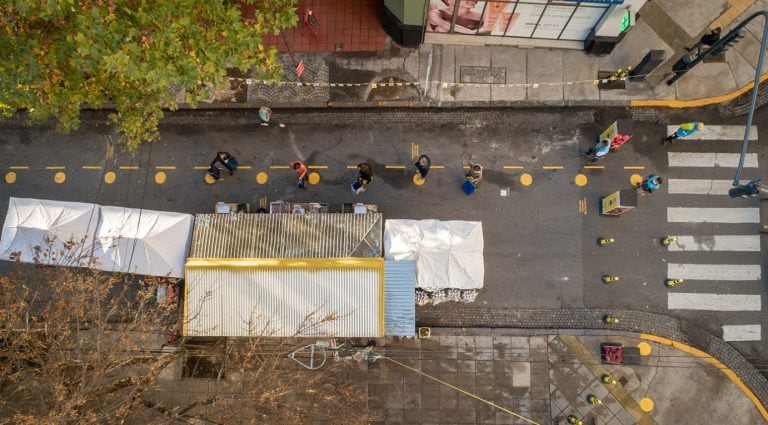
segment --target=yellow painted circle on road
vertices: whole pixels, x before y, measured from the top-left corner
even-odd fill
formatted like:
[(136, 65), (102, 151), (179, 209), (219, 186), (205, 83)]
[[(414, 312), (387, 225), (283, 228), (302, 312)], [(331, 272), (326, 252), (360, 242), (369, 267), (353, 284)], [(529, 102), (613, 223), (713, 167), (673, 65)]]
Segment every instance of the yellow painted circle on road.
[(210, 174), (206, 174), (204, 178), (204, 180), (207, 184), (211, 185), (215, 183), (217, 183), (216, 182), (215, 178), (211, 175)]
[(158, 184), (162, 184), (166, 182), (167, 176), (165, 172), (159, 171), (161, 172), (157, 172), (155, 176), (155, 182)]
[(259, 172), (256, 176), (256, 180), (258, 184), (265, 184), (268, 180), (268, 174), (264, 172)]
[(574, 181), (577, 186), (582, 187), (586, 185), (588, 181), (588, 179), (586, 175), (582, 174), (577, 174), (575, 177)]
[(104, 178), (104, 182), (108, 184), (113, 184), (116, 179), (116, 175), (114, 172), (110, 171), (110, 172), (105, 173)]
[(646, 356), (650, 354), (651, 352), (651, 347), (648, 343), (644, 342), (641, 342), (638, 344), (638, 348), (642, 356)]
[(315, 172), (311, 172), (308, 177), (308, 182), (313, 185), (317, 184), (320, 180), (320, 177), (319, 173)]
[(413, 180), (414, 184), (419, 185), (419, 186), (424, 184), (426, 180), (423, 178), (422, 178), (420, 173), (415, 173), (413, 176)]
[(12, 171), (9, 171), (5, 176), (5, 182), (8, 184), (13, 184), (16, 180), (16, 173)]
[(66, 179), (66, 174), (63, 172), (59, 171), (54, 175), (54, 179), (55, 183), (59, 184), (63, 183)]
[(630, 177), (630, 182), (633, 186), (637, 186), (640, 185), (643, 179), (643, 178), (641, 175), (637, 174), (632, 174)]
[(651, 412), (654, 408), (654, 403), (652, 399), (648, 398), (644, 398), (640, 400), (639, 404), (641, 408), (644, 412)]
[(527, 173), (523, 173), (520, 177), (520, 181), (522, 185), (527, 186), (531, 185), (533, 181), (533, 176)]

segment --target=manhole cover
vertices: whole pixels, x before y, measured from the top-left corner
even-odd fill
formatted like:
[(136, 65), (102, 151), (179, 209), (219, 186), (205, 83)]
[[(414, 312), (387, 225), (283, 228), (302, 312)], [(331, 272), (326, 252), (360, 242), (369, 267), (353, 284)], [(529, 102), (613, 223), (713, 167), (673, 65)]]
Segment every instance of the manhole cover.
[(480, 84), (506, 84), (506, 68), (490, 67), (461, 66), (460, 69), (460, 79), (461, 83)]

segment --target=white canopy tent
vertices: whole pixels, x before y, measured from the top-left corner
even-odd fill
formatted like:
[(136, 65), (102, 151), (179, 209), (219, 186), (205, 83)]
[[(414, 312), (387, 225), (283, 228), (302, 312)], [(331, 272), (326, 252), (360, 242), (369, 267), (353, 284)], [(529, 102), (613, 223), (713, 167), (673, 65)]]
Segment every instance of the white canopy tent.
[(52, 265), (87, 266), (91, 257), (90, 253), (100, 214), (99, 206), (92, 204), (11, 197), (0, 241), (0, 259)]
[(95, 267), (102, 270), (179, 278), (184, 277), (184, 264), (190, 245), (194, 216), (187, 214), (107, 206), (102, 206), (101, 211), (101, 219), (96, 235), (94, 249)]
[(416, 287), (429, 291), (450, 288), (465, 290), (482, 288), (484, 279), (483, 245), (482, 222), (423, 220), (385, 220), (384, 240), (385, 260), (416, 260)]

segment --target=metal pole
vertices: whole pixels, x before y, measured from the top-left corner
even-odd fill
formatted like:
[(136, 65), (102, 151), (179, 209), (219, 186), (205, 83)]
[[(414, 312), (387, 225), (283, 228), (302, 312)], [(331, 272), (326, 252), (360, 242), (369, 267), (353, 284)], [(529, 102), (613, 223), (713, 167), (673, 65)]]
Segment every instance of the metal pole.
[(742, 25), (759, 15), (764, 16), (764, 25), (760, 51), (755, 73), (754, 83), (745, 131), (743, 143), (738, 167), (733, 182), (733, 186), (738, 186), (744, 162), (748, 144), (751, 125), (756, 104), (761, 72), (763, 64), (766, 46), (766, 42), (768, 39), (768, 11), (761, 11), (754, 14), (745, 21)]

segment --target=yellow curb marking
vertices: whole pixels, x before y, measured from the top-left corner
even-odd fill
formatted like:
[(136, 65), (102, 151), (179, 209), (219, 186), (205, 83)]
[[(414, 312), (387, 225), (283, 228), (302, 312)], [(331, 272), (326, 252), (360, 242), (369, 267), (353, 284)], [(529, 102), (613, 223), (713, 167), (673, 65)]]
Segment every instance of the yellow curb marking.
[(276, 165), (272, 165), (268, 168), (273, 169), (290, 169), (290, 167), (288, 166)]
[(99, 166), (82, 166), (82, 169), (87, 170), (101, 170), (101, 167)]
[(27, 170), (30, 168), (27, 166), (10, 166), (9, 169), (12, 170)]
[(264, 172), (258, 172), (256, 176), (256, 181), (257, 183), (262, 185), (266, 183), (268, 180), (268, 174)]
[(644, 342), (640, 342), (637, 346), (640, 352), (640, 355), (645, 356), (649, 355), (651, 352), (651, 347), (648, 343)]
[(104, 182), (107, 184), (113, 184), (116, 179), (116, 175), (114, 172), (110, 171), (110, 172), (105, 173), (104, 178)]
[(5, 176), (5, 182), (8, 184), (13, 184), (16, 180), (16, 173), (12, 171), (9, 171)]
[(670, 346), (703, 360), (709, 363), (721, 371), (735, 384), (739, 387), (742, 391), (753, 403), (766, 421), (768, 421), (768, 413), (760, 401), (756, 396), (731, 369), (707, 353), (682, 343), (666, 338), (650, 334), (641, 333), (639, 337), (663, 345)]
[(177, 168), (174, 166), (156, 166), (155, 168), (158, 170), (174, 170)]
[(320, 176), (318, 173), (314, 172), (310, 173), (309, 172), (308, 181), (309, 183), (313, 185), (317, 184), (320, 180)]
[(47, 170), (63, 170), (66, 168), (63, 166), (48, 166), (44, 168)]
[(623, 169), (628, 170), (643, 170), (646, 168), (643, 166), (624, 166)]
[(59, 171), (54, 175), (54, 179), (55, 183), (59, 184), (63, 183), (66, 179), (66, 176), (64, 172)]
[(385, 168), (388, 169), (405, 169), (405, 166), (403, 165), (386, 165)]
[(166, 182), (167, 176), (165, 172), (161, 171), (160, 171), (155, 174), (155, 178), (154, 179), (157, 184), (162, 184)]
[(574, 179), (575, 184), (580, 187), (582, 187), (586, 185), (588, 181), (588, 179), (586, 175), (582, 174), (577, 174)]
[(118, 168), (121, 170), (137, 170), (140, 168), (137, 166), (119, 166)]
[[(630, 101), (630, 107), (659, 107), (682, 108), (697, 107), (726, 102), (734, 99), (752, 89), (754, 85), (754, 80), (736, 91), (723, 95), (692, 100), (633, 100)], [(768, 77), (768, 71), (760, 77), (761, 85)]]
[(518, 166), (506, 165), (508, 166), (503, 166), (503, 169), (524, 169), (524, 167), (522, 166)]
[(560, 170), (564, 168), (563, 166), (543, 166), (542, 168), (545, 170)]
[(639, 403), (640, 407), (643, 411), (648, 413), (652, 411), (654, 408), (654, 403), (652, 399), (646, 397), (646, 398), (641, 399)]
[(423, 178), (422, 178), (420, 173), (415, 173), (413, 176), (413, 183), (419, 186), (424, 184), (426, 180)]
[(632, 174), (629, 179), (629, 180), (632, 185), (636, 187), (637, 186), (641, 183), (643, 179), (641, 175), (637, 174)]
[(604, 169), (605, 167), (606, 166), (598, 165), (586, 165), (582, 168), (587, 169)]
[(531, 174), (525, 173), (520, 176), (520, 181), (522, 185), (527, 186), (531, 185), (533, 181), (533, 178)]
[(328, 169), (328, 166), (326, 165), (308, 165), (307, 168), (310, 169)]

